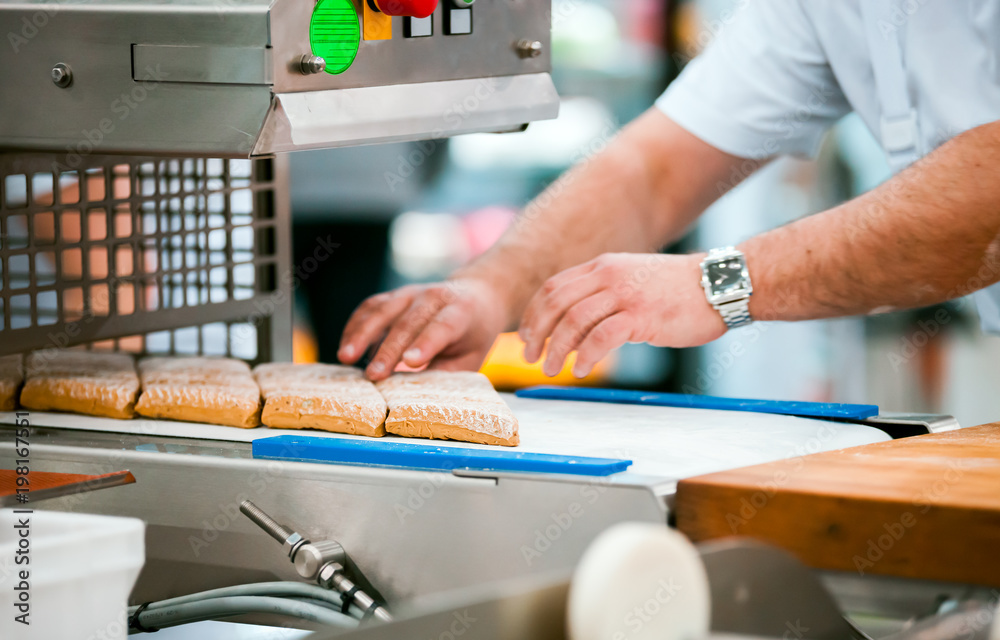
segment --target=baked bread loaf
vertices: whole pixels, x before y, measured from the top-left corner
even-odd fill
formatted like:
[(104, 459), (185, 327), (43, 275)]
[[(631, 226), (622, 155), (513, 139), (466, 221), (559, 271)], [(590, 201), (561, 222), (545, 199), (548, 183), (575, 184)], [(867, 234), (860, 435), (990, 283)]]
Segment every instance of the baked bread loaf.
[(139, 388), (139, 381), (132, 356), (120, 353), (106, 353), (71, 350), (46, 349), (29, 354), (25, 360), (25, 383), (20, 398), (20, 404), (27, 409), (43, 411), (52, 410), (116, 418), (132, 418)]
[(11, 411), (15, 409), (17, 402), (17, 397), (23, 381), (22, 358), (20, 354), (0, 356), (0, 411)]
[(516, 446), (519, 442), (517, 420), (486, 377), (477, 372), (454, 372), (433, 370), (413, 373), (397, 373), (375, 385), (387, 402), (389, 413), (385, 426), (387, 432), (403, 436), (453, 440), (495, 445)]
[(142, 416), (247, 428), (258, 427), (260, 414), (260, 391), (248, 365), (244, 361), (227, 358), (196, 357), (150, 357), (139, 361), (139, 372), (142, 384), (142, 392), (135, 410)]
[(371, 436), (385, 436), (384, 424), (387, 410), (385, 401), (372, 382), (366, 379), (360, 369), (340, 365), (313, 364), (268, 363), (254, 367), (254, 373), (264, 399), (264, 406), (261, 421), (268, 427), (293, 429), (308, 428), (349, 434)]

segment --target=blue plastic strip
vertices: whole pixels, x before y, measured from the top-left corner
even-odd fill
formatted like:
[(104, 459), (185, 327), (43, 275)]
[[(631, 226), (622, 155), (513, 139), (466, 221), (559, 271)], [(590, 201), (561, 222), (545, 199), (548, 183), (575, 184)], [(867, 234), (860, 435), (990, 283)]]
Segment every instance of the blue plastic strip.
[(363, 440), (286, 435), (255, 439), (252, 443), (253, 458), (271, 459), (440, 471), (460, 469), (597, 476), (607, 476), (626, 470), (633, 462), (629, 460), (555, 455), (498, 449), (475, 449), (382, 441), (378, 439)]
[(878, 415), (879, 409), (874, 405), (742, 399), (686, 394), (665, 393), (599, 388), (544, 386), (537, 386), (516, 391), (517, 397), (558, 400), (583, 401), (706, 409), (755, 412), (788, 415), (812, 418), (848, 420), (862, 420)]

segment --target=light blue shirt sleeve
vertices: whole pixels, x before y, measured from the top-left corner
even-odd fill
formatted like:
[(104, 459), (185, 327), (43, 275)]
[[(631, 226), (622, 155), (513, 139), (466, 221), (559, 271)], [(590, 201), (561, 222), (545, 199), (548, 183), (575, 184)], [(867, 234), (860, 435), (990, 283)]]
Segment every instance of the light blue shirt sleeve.
[(716, 148), (737, 156), (760, 159), (777, 155), (814, 156), (818, 151), (825, 132), (851, 109), (833, 73), (809, 17), (799, 0), (738, 0), (725, 25), (703, 53), (690, 62), (679, 77), (656, 102), (657, 107), (687, 130)]
[(984, 333), (995, 335), (1000, 335), (1000, 282), (991, 286), (973, 293), (973, 297), (976, 303), (978, 312), (980, 318), (981, 328)]

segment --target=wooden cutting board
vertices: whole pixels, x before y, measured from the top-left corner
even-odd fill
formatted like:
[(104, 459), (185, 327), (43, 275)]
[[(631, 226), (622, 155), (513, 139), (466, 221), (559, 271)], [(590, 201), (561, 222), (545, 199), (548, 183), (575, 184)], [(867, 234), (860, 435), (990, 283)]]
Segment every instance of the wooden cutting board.
[(695, 541), (743, 534), (782, 547), (816, 568), (976, 584), (1000, 587), (1000, 423), (936, 434), (920, 436), (833, 451), (690, 478), (679, 482), (675, 507), (678, 528)]

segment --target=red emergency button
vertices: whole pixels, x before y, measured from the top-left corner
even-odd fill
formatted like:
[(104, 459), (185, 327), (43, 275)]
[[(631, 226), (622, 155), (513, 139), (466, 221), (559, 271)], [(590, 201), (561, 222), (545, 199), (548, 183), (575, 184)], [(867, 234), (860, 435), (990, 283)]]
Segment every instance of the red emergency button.
[(438, 0), (368, 0), (370, 5), (374, 4), (378, 11), (391, 16), (405, 16), (417, 18), (425, 18), (431, 15), (437, 7)]

